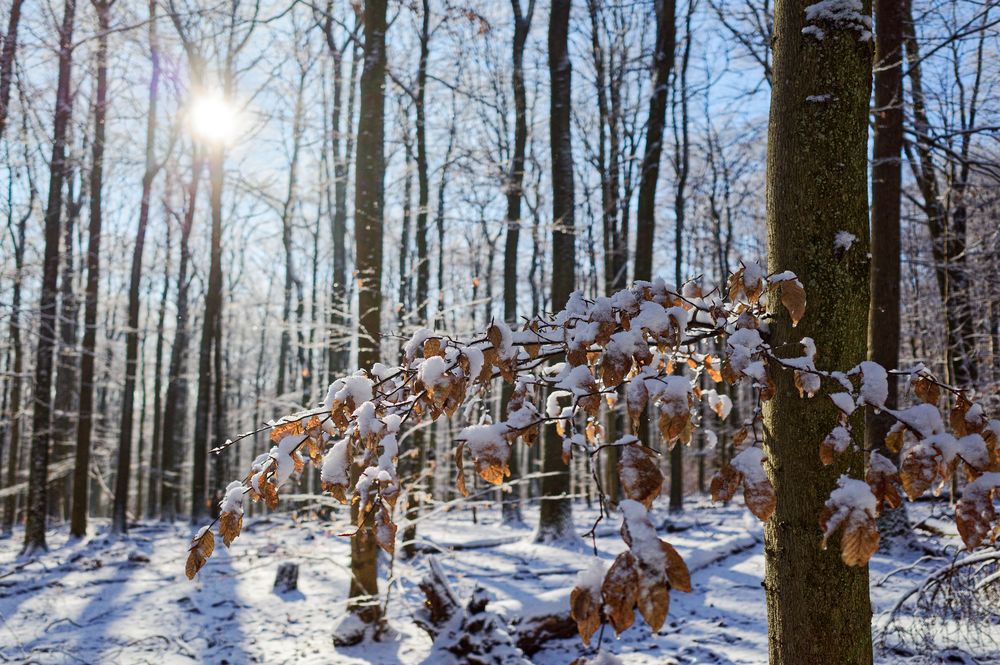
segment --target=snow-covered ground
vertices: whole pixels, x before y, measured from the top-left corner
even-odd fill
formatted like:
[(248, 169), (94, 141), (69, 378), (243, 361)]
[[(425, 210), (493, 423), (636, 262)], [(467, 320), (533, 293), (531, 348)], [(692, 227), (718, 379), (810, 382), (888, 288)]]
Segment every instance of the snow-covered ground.
[[(388, 613), (395, 636), (383, 642), (335, 649), (330, 636), (344, 614), (348, 575), (348, 540), (337, 535), (348, 529), (344, 522), (299, 521), (283, 516), (247, 517), (243, 534), (228, 551), (221, 545), (193, 583), (183, 575), (187, 543), (195, 529), (187, 525), (139, 524), (123, 540), (105, 538), (106, 523), (96, 524), (97, 535), (85, 541), (70, 541), (62, 528), (49, 533), (50, 553), (31, 562), (18, 558), (21, 534), (0, 542), (0, 661), (42, 663), (346, 663), (436, 663), (430, 638), (411, 620), (423, 597), (417, 585), (427, 571), (427, 557), (435, 556), (463, 600), (479, 584), (495, 596), (490, 608), (509, 618), (566, 610), (574, 577), (592, 555), (589, 539), (576, 550), (532, 544), (530, 528), (514, 529), (498, 525), (496, 510), (480, 508), (476, 524), (465, 507), (421, 521), (420, 539), (425, 549), (413, 562), (395, 561), (388, 573)], [(677, 518), (660, 508), (654, 516), (662, 522), (661, 534), (677, 547), (692, 570), (693, 593), (672, 593), (668, 619), (655, 636), (641, 620), (618, 638), (607, 628), (601, 646), (627, 663), (765, 663), (767, 659), (761, 524), (741, 506), (715, 507), (699, 502)], [(954, 526), (935, 516), (947, 514), (947, 505), (918, 506), (917, 516), (945, 529), (946, 535), (931, 536), (919, 530), (914, 546), (875, 556), (870, 567), (876, 627), (898, 598), (955, 555)], [(529, 659), (536, 664), (563, 664), (589, 652), (576, 637), (551, 641)], [(299, 591), (281, 595), (272, 590), (276, 567), (286, 560), (300, 564)], [(598, 529), (597, 545), (601, 556), (609, 559), (623, 547), (615, 524), (605, 520)], [(575, 514), (584, 533), (596, 514), (580, 507)], [(897, 654), (882, 653), (877, 662), (917, 662)], [(933, 662), (943, 654), (921, 654)], [(926, 556), (939, 551), (943, 559)]]

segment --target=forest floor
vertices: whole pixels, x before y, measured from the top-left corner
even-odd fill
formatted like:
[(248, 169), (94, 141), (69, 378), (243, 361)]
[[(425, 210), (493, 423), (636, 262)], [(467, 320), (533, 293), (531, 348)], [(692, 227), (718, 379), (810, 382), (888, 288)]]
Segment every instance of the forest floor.
[[(348, 526), (339, 521), (295, 520), (285, 515), (247, 516), (242, 536), (227, 550), (221, 544), (194, 582), (184, 576), (187, 542), (196, 529), (186, 524), (139, 523), (122, 540), (106, 537), (107, 522), (96, 522), (94, 537), (73, 541), (62, 527), (49, 532), (50, 553), (29, 561), (18, 557), (21, 533), (0, 542), (0, 661), (24, 663), (231, 663), (440, 663), (429, 638), (411, 619), (424, 598), (417, 587), (433, 555), (462, 599), (478, 584), (495, 597), (489, 608), (508, 618), (566, 612), (574, 577), (593, 555), (589, 540), (575, 548), (532, 544), (530, 529), (500, 526), (496, 509), (480, 508), (475, 525), (468, 506), (432, 515), (420, 524), (421, 553), (411, 562), (392, 562), (387, 608), (394, 636), (379, 643), (335, 649), (330, 636), (344, 613), (349, 561)], [(655, 636), (640, 619), (618, 639), (607, 629), (601, 647), (630, 664), (767, 663), (761, 524), (739, 505), (720, 507), (694, 501), (682, 515), (672, 516), (658, 503), (654, 518), (662, 523), (661, 534), (681, 552), (692, 572), (693, 593), (672, 593), (668, 619)], [(911, 519), (923, 524), (909, 544), (875, 556), (871, 566), (871, 587), (877, 639), (891, 607), (929, 575), (961, 556), (946, 501), (911, 507)], [(975, 629), (971, 646), (963, 629), (950, 638), (936, 627), (922, 627), (919, 611), (904, 604), (894, 625), (905, 630), (889, 636), (900, 647), (881, 650), (876, 662), (906, 663), (929, 662), (987, 663), (1000, 652), (983, 655), (979, 642), (1000, 642), (997, 623)], [(589, 651), (575, 637), (549, 641), (529, 659), (538, 664), (564, 664)], [(300, 564), (298, 592), (280, 594), (271, 590), (279, 562)], [(600, 556), (609, 559), (623, 548), (616, 523), (607, 519), (597, 530)], [(574, 517), (585, 532), (597, 513), (580, 505)], [(931, 634), (936, 646), (917, 646)]]

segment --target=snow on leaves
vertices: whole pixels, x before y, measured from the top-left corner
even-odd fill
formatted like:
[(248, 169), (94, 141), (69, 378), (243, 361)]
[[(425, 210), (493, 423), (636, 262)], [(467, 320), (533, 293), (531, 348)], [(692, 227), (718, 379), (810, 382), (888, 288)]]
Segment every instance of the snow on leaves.
[(821, 518), (821, 526), (823, 530), (823, 548), (831, 537), (840, 530), (840, 541), (841, 557), (844, 563), (849, 566), (865, 565), (878, 549), (879, 535), (875, 520), (878, 510), (878, 502), (871, 490), (868, 483), (842, 475), (838, 481), (837, 487), (831, 494)]
[(748, 447), (737, 455), (713, 477), (710, 487), (712, 501), (730, 501), (740, 485), (744, 487), (744, 500), (749, 510), (762, 521), (767, 521), (774, 510), (776, 503), (776, 497), (773, 487), (764, 470), (763, 465), (766, 460), (762, 449), (755, 447)]
[[(780, 357), (768, 342), (769, 317), (779, 301), (794, 326), (806, 315), (806, 293), (793, 273), (768, 274), (757, 263), (745, 262), (730, 279), (725, 293), (703, 291), (693, 282), (679, 291), (661, 280), (640, 282), (611, 296), (589, 300), (575, 292), (562, 312), (536, 315), (515, 331), (503, 322), (493, 322), (478, 336), (461, 342), (429, 329), (419, 329), (405, 345), (398, 366), (378, 364), (332, 382), (322, 406), (272, 422), (272, 449), (256, 458), (246, 476), (227, 487), (219, 519), (219, 533), (228, 548), (242, 529), (244, 494), (275, 509), (281, 487), (310, 463), (321, 469), (322, 489), (343, 503), (357, 506), (357, 528), (371, 531), (381, 550), (393, 553), (397, 529), (392, 512), (404, 488), (396, 468), (403, 433), (425, 420), (456, 416), (466, 424), (455, 438), (456, 488), (467, 496), (464, 468), (466, 451), (477, 474), (495, 486), (508, 478), (511, 448), (518, 440), (532, 446), (543, 424), (552, 424), (563, 439), (564, 460), (579, 452), (594, 470), (603, 451), (618, 449), (622, 494), (622, 537), (628, 547), (608, 568), (593, 569), (573, 591), (570, 608), (584, 642), (606, 621), (619, 633), (634, 622), (635, 609), (655, 631), (665, 622), (671, 590), (690, 591), (689, 571), (674, 548), (657, 537), (647, 512), (664, 485), (657, 458), (660, 449), (688, 443), (709, 412), (724, 420), (733, 407), (724, 385), (748, 384), (757, 405), (731, 439), (737, 455), (712, 478), (712, 499), (729, 501), (742, 486), (746, 507), (761, 520), (769, 520), (778, 498), (765, 470), (762, 407), (778, 391), (771, 373), (791, 371), (801, 399), (828, 396), (838, 424), (819, 446), (822, 463), (831, 464), (854, 446), (850, 422), (859, 405), (883, 411), (897, 420), (885, 443), (901, 455), (900, 469), (878, 452), (867, 454), (867, 469), (851, 467), (861, 455), (848, 456), (848, 470), (830, 496), (821, 519), (823, 543), (839, 537), (842, 559), (849, 565), (864, 565), (878, 544), (874, 520), (882, 506), (898, 506), (901, 488), (913, 499), (963, 466), (970, 481), (956, 514), (960, 533), (969, 548), (997, 535), (995, 500), (1000, 482), (1000, 421), (991, 421), (966, 394), (941, 384), (921, 367), (909, 371), (909, 385), (922, 403), (899, 409), (887, 407), (888, 375), (882, 367), (867, 361), (845, 372), (817, 368), (818, 351), (810, 338), (801, 339), (802, 356)], [(662, 441), (640, 441), (630, 434), (608, 442), (601, 421), (602, 403), (615, 408), (621, 393), (635, 433), (648, 412), (655, 413)], [(192, 578), (214, 551), (213, 523), (193, 539), (185, 572)], [(513, 385), (506, 412), (494, 423), (483, 395), (499, 380)], [(938, 408), (945, 393), (955, 403), (947, 418), (950, 434)], [(723, 352), (718, 357), (703, 353), (706, 343)]]
[(603, 562), (597, 560), (581, 573), (571, 594), (571, 615), (585, 644), (589, 644), (591, 638), (605, 618), (619, 635), (634, 623), (636, 609), (654, 632), (662, 627), (668, 612), (670, 589), (686, 592), (691, 590), (690, 575), (686, 565), (673, 547), (659, 538), (649, 518), (647, 507), (638, 501), (625, 499), (620, 506), (623, 515), (622, 536), (629, 548), (617, 556), (605, 574)]

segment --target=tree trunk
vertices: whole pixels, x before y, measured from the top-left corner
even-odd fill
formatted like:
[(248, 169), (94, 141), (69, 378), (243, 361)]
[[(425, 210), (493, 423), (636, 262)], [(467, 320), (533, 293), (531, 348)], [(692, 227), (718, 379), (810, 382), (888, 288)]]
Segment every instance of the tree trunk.
[[(551, 9), (548, 39), (548, 57), (551, 82), (550, 128), (551, 146), (553, 212), (551, 306), (553, 311), (558, 311), (566, 305), (575, 283), (574, 179), (571, 134), (571, 63), (568, 50), (568, 41), (571, 0), (554, 0)], [(537, 542), (568, 542), (576, 539), (572, 516), (569, 467), (562, 461), (562, 443), (553, 426), (547, 426), (545, 430), (541, 488), (541, 498), (538, 529), (535, 536)]]
[(163, 358), (165, 343), (165, 322), (170, 283), (171, 253), (171, 229), (169, 217), (165, 221), (165, 255), (163, 275), (163, 282), (157, 320), (157, 335), (155, 348), (153, 400), (153, 429), (148, 478), (148, 494), (146, 516), (151, 519), (160, 514), (162, 508), (161, 504), (160, 489), (162, 473), (163, 417)]
[(87, 269), (83, 342), (81, 352), (79, 400), (79, 409), (73, 480), (73, 500), (70, 532), (73, 536), (82, 537), (86, 534), (89, 503), (88, 495), (94, 387), (94, 377), (100, 270), (100, 250), (103, 209), (103, 162), (105, 142), (105, 124), (107, 104), (107, 62), (109, 19), (109, 3), (98, 0), (94, 3), (98, 20), (97, 75), (90, 183), (90, 215), (88, 236)]
[(186, 376), (187, 352), (190, 336), (188, 324), (189, 313), (188, 292), (189, 288), (188, 267), (191, 256), (189, 243), (203, 163), (203, 157), (196, 151), (192, 161), (191, 181), (187, 189), (187, 200), (182, 223), (177, 278), (175, 333), (168, 366), (167, 383), (163, 420), (163, 441), (160, 486), (161, 520), (174, 521), (180, 513), (181, 487), (181, 466), (184, 455), (185, 427), (187, 412), (188, 385)]
[[(793, 331), (788, 315), (776, 300), (771, 305), (771, 347), (796, 346), (801, 337), (813, 337), (819, 352), (816, 364), (823, 369), (849, 369), (865, 358), (869, 284), (867, 200), (867, 134), (872, 58), (865, 13), (835, 23), (819, 18), (806, 31), (806, 8), (812, 0), (780, 0), (776, 3), (774, 69), (768, 139), (767, 184), (768, 267), (771, 272), (793, 270), (803, 283), (809, 298), (807, 314)], [(863, 452), (846, 452), (838, 461), (824, 468), (817, 454), (817, 445), (838, 422), (835, 411), (824, 398), (800, 399), (790, 372), (775, 371), (777, 393), (764, 407), (764, 445), (777, 498), (776, 509), (765, 527), (765, 583), (769, 628), (769, 648), (771, 664), (832, 663), (872, 663), (871, 618), (867, 567), (848, 567), (842, 562), (838, 546), (821, 549), (818, 518), (840, 474), (864, 477)], [(834, 238), (842, 230), (857, 238), (846, 252), (835, 247)], [(862, 426), (860, 414), (853, 419), (856, 429)]]
[[(21, 336), (20, 314), (21, 306), (26, 233), (27, 222), (32, 215), (36, 193), (33, 183), (30, 187), (30, 197), (25, 213), (20, 217), (15, 238), (12, 231), (11, 243), (13, 244), (14, 272), (11, 300), (11, 312), (8, 329), (9, 341), (13, 356), (12, 369), (8, 378), (9, 386), (8, 410), (5, 415), (9, 426), (9, 436), (7, 440), (7, 461), (6, 486), (13, 487), (16, 483), (20, 463), (22, 387), (22, 379), (24, 352)], [(0, 527), (0, 534), (10, 534), (14, 525), (17, 502), (17, 493), (8, 496), (4, 503), (3, 523)]]
[(46, 536), (47, 482), (51, 436), (51, 400), (53, 357), (56, 335), (56, 294), (59, 263), (59, 237), (62, 206), (62, 192), (66, 168), (65, 158), (67, 130), (72, 113), (71, 74), (73, 43), (72, 39), (76, 5), (75, 0), (65, 0), (62, 23), (59, 33), (59, 67), (53, 128), (53, 138), (47, 204), (44, 220), (44, 238), (45, 242), (39, 308), (39, 336), (36, 354), (34, 389), (33, 434), (30, 451), (27, 519), (23, 554), (29, 555), (37, 551), (47, 551)]
[(652, 261), (655, 226), (655, 197), (663, 138), (670, 72), (674, 62), (675, 30), (674, 20), (675, 0), (655, 0), (657, 19), (656, 44), (654, 55), (654, 67), (653, 88), (649, 103), (644, 154), (641, 169), (636, 224), (636, 244), (634, 270), (634, 280), (650, 280), (652, 276)]
[(9, 114), (9, 105), (11, 84), (13, 79), (13, 69), (16, 53), (18, 28), (23, 0), (13, 0), (9, 12), (7, 30), (0, 51), (0, 138), (3, 137)]
[[(279, 401), (278, 410), (285, 408), (279, 402), (286, 391), (286, 375), (290, 365), (291, 331), (291, 303), (293, 286), (298, 281), (294, 269), (292, 235), (293, 210), (296, 202), (297, 188), (298, 162), (302, 139), (303, 93), (306, 80), (306, 70), (302, 69), (294, 105), (292, 135), (292, 149), (286, 194), (281, 216), (282, 230), (282, 243), (285, 253), (284, 287), (282, 317), (282, 327), (276, 388), (276, 396)], [(294, 379), (289, 387), (294, 388)]]
[[(132, 259), (128, 298), (128, 309), (126, 335), (126, 372), (122, 398), (118, 456), (114, 503), (111, 528), (113, 533), (125, 533), (127, 529), (127, 512), (131, 466), (132, 431), (134, 416), (134, 401), (139, 339), (140, 290), (142, 275), (142, 265), (145, 237), (148, 224), (153, 182), (159, 170), (155, 155), (156, 116), (159, 73), (155, 58), (149, 90), (149, 108), (147, 116), (146, 133), (145, 164), (136, 239)], [(155, 41), (151, 44), (155, 50)]]
[[(515, 112), (514, 150), (506, 185), (506, 230), (504, 260), (504, 320), (513, 329), (517, 323), (517, 293), (519, 278), (518, 252), (527, 136), (527, 103), (523, 64), (524, 48), (531, 24), (535, 4), (534, 0), (528, 0), (528, 9), (522, 13), (521, 0), (511, 0), (514, 17), (514, 32), (512, 48), (512, 82)], [(511, 492), (504, 494), (501, 508), (503, 524), (523, 524), (519, 488), (515, 486)], [(520, 457), (515, 449), (510, 458), (510, 481), (517, 482), (522, 472), (519, 463)], [(501, 408), (504, 414), (513, 389), (505, 382), (502, 389)]]
[[(381, 290), (384, 181), (384, 86), (386, 62), (385, 36), (387, 0), (366, 0), (364, 8), (364, 66), (361, 77), (355, 190), (356, 214), (355, 250), (359, 288), (358, 365), (363, 368), (370, 368), (380, 360)], [(349, 591), (351, 612), (367, 626), (375, 626), (376, 637), (381, 631), (382, 616), (377, 579), (377, 548), (372, 527), (365, 524), (351, 540), (351, 567), (352, 577)], [(357, 504), (352, 504), (352, 520), (357, 520)], [(355, 465), (351, 475), (356, 478), (362, 470)]]
[(417, 288), (416, 293), (418, 312), (418, 320), (424, 325), (429, 324), (428, 311), (430, 263), (428, 253), (429, 182), (426, 136), (426, 121), (425, 98), (429, 44), (429, 0), (422, 0), (422, 18), (420, 40), (420, 54), (417, 73), (415, 106), (416, 120), (416, 158), (418, 185), (418, 198), (415, 236), (417, 251)]
[(903, 25), (908, 75), (910, 79), (913, 122), (918, 160), (910, 160), (923, 200), (922, 207), (927, 217), (928, 230), (931, 236), (936, 279), (940, 297), (945, 308), (947, 381), (963, 388), (971, 387), (979, 376), (973, 339), (973, 325), (969, 315), (970, 310), (965, 263), (965, 221), (960, 213), (950, 223), (939, 187), (932, 151), (932, 141), (922, 82), (922, 62), (910, 0), (905, 0)]
[[(350, 39), (342, 47), (338, 47), (334, 38), (332, 18), (324, 25), (327, 43), (333, 58), (334, 81), (332, 119), (332, 133), (331, 149), (334, 160), (334, 197), (331, 220), (331, 237), (333, 248), (333, 280), (329, 310), (330, 338), (328, 345), (327, 362), (328, 381), (332, 382), (346, 370), (349, 363), (350, 345), (344, 341), (347, 336), (349, 300), (347, 294), (347, 261), (346, 248), (347, 226), (347, 199), (348, 177), (353, 145), (353, 113), (355, 94), (355, 82), (359, 50)], [(349, 92), (346, 114), (342, 114), (344, 81), (342, 71), (343, 51), (351, 44), (352, 58), (350, 73), (346, 82)], [(345, 129), (341, 131), (341, 115), (345, 116)]]
[[(872, 203), (871, 208), (871, 249), (870, 302), (868, 336), (868, 358), (886, 368), (895, 368), (899, 365), (900, 329), (900, 247), (901, 157), (903, 142), (903, 89), (902, 70), (903, 48), (903, 6), (899, 0), (874, 0), (876, 26), (874, 87), (875, 121), (871, 178)], [(894, 420), (888, 414), (866, 407), (865, 448), (893, 458), (884, 441)], [(906, 511), (904, 503), (898, 509), (883, 512), (879, 524), (892, 528), (879, 528), (885, 537), (906, 529)], [(896, 408), (898, 383), (894, 374), (888, 376), (888, 397), (885, 405)]]
[(224, 148), (220, 145), (210, 147), (208, 160), (211, 212), (212, 218), (210, 267), (204, 309), (203, 325), (199, 348), (198, 387), (195, 416), (191, 509), (191, 521), (200, 524), (208, 513), (208, 492), (207, 483), (208, 455), (213, 395), (213, 382), (221, 380), (220, 376), (213, 376), (213, 354), (216, 336), (221, 330), (222, 284), (221, 253), (222, 218), (221, 201), (223, 181)]

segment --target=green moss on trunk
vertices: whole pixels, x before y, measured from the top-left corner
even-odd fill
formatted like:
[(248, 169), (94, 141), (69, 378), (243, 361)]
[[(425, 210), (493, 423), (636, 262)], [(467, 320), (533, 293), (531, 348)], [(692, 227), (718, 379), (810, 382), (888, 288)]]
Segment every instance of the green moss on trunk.
[[(817, 366), (823, 369), (849, 369), (865, 358), (869, 285), (867, 171), (867, 125), (871, 77), (871, 44), (859, 26), (812, 21), (823, 33), (821, 40), (807, 30), (806, 9), (811, 0), (780, 0), (776, 3), (773, 84), (768, 147), (767, 206), (769, 271), (793, 270), (807, 287), (807, 314), (795, 330), (780, 304), (773, 307), (771, 343), (782, 353), (801, 355), (798, 339), (812, 336), (818, 349)], [(800, 399), (789, 373), (774, 370), (778, 393), (765, 407), (765, 446), (778, 506), (765, 529), (766, 586), (770, 658), (772, 665), (829, 663), (864, 664), (872, 662), (868, 569), (845, 567), (835, 546), (822, 550), (818, 519), (839, 474), (863, 475), (862, 453), (848, 453), (830, 467), (822, 467), (818, 453), (820, 443), (836, 423), (836, 413), (826, 398)], [(851, 233), (857, 240), (845, 251), (834, 243), (839, 232)], [(861, 432), (864, 418), (858, 413), (854, 431)]]

